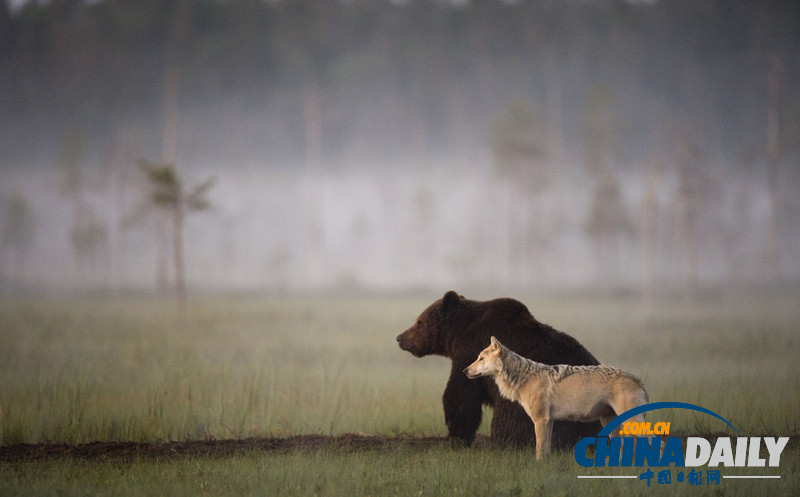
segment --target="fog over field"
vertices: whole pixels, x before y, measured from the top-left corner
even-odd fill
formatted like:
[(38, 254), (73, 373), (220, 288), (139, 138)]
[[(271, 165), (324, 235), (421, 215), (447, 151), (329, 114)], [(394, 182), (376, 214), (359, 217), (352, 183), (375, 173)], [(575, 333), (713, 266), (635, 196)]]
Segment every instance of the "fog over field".
[[(701, 1), (601, 2), (403, 1), (192, 1), (65, 0), (46, 2), (0, 2), (0, 293), (168, 289), (183, 265), (189, 291), (396, 291), (451, 288), (534, 293), (570, 290), (635, 291), (646, 295), (793, 282), (800, 276), (800, 10), (795, 2)], [(177, 203), (158, 197), (141, 161), (177, 173)], [(175, 242), (176, 205), (180, 205), (182, 241)]]

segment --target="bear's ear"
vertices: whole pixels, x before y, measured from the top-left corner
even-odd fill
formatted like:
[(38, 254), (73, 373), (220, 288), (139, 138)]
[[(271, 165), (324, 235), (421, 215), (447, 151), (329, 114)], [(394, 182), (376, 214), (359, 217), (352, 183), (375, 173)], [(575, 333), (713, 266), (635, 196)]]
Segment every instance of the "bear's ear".
[(442, 309), (446, 311), (454, 308), (459, 305), (461, 298), (455, 291), (449, 290), (451, 291), (446, 292), (442, 300)]

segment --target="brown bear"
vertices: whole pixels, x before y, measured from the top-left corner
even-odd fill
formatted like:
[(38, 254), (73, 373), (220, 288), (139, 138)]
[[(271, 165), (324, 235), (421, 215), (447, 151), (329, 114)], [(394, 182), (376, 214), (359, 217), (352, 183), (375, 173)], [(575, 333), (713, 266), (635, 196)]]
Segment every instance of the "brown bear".
[[(535, 430), (530, 418), (519, 405), (502, 398), (492, 378), (468, 379), (462, 370), (472, 362), (489, 343), (492, 334), (517, 353), (538, 362), (549, 364), (594, 365), (599, 364), (596, 358), (574, 338), (537, 321), (524, 304), (514, 299), (504, 298), (487, 301), (475, 301), (467, 299), (453, 291), (448, 292), (422, 312), (413, 326), (396, 337), (399, 347), (420, 358), (432, 354), (451, 358), (452, 364), (449, 379), (443, 395), (444, 414), (449, 436), (454, 445), (471, 445), (481, 422), (483, 404), (490, 405), (494, 411), (491, 426), (491, 441), (500, 446), (519, 446), (535, 444)], [(561, 421), (555, 423), (552, 437), (553, 447), (567, 448), (573, 446), (582, 437), (595, 436), (602, 426), (597, 422), (583, 423)]]

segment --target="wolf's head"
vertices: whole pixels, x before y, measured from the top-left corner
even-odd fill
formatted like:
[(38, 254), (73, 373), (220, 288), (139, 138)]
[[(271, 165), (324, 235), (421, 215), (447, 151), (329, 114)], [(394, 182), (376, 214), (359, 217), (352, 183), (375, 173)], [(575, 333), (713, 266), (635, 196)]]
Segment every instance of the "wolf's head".
[(480, 353), (476, 361), (471, 364), (466, 368), (463, 371), (468, 378), (473, 379), (485, 376), (496, 376), (502, 369), (502, 363), (505, 347), (492, 335), (490, 345)]

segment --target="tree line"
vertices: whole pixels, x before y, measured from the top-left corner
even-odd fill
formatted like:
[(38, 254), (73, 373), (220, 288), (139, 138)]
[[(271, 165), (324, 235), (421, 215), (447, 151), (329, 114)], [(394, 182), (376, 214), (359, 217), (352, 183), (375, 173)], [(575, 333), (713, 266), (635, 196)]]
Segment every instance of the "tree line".
[[(92, 149), (114, 141), (133, 128), (156, 148), (160, 146), (165, 94), (173, 71), (181, 72), (176, 105), (185, 117), (206, 118), (216, 125), (181, 130), (181, 142), (187, 150), (250, 148), (301, 156), (320, 154), (327, 159), (348, 153), (403, 150), (422, 154), (486, 143), (491, 117), (512, 98), (527, 97), (542, 111), (551, 148), (581, 140), (592, 104), (587, 96), (600, 87), (613, 103), (619, 124), (617, 147), (631, 152), (642, 141), (652, 150), (665, 135), (689, 127), (709, 151), (732, 156), (761, 153), (765, 150), (769, 71), (775, 71), (781, 111), (797, 106), (800, 10), (794, 1), (681, 0), (633, 3), (619, 0), (554, 2), (481, 0), (452, 3), (431, 0), (385, 1), (285, 0), (281, 1), (145, 0), (56, 0), (47, 2), (30, 1), (15, 10), (0, 2), (0, 43), (5, 161), (32, 153), (57, 154), (65, 129), (78, 129)], [(236, 128), (230, 120), (246, 124), (257, 116), (267, 129)]]
[[(216, 164), (221, 171), (257, 159), (268, 169), (293, 168), (313, 172), (380, 162), (387, 155), (410, 170), (423, 169), (441, 157), (467, 168), (475, 156), (488, 152), (499, 184), (523, 211), (509, 209), (505, 236), (509, 261), (526, 261), (528, 275), (540, 270), (526, 253), (556, 229), (535, 213), (571, 201), (556, 189), (578, 167), (589, 198), (583, 228), (596, 245), (600, 267), (613, 272), (619, 246), (636, 231), (644, 250), (643, 279), (652, 279), (653, 238), (658, 220), (658, 192), (667, 176), (677, 178), (675, 194), (688, 283), (697, 278), (697, 233), (703, 230), (702, 213), (714, 207), (714, 184), (733, 174), (764, 185), (769, 200), (764, 258), (775, 273), (782, 243), (780, 216), (797, 208), (788, 198), (797, 191), (796, 165), (800, 138), (800, 5), (792, 1), (682, 0), (648, 2), (526, 1), (356, 0), (229, 0), (53, 0), (14, 7), (0, 1), (0, 161), (3, 168), (57, 166), (78, 178), (81, 163), (134, 164), (143, 157), (164, 164)], [(621, 199), (625, 174), (642, 178), (644, 199), (641, 210), (632, 212)]]

